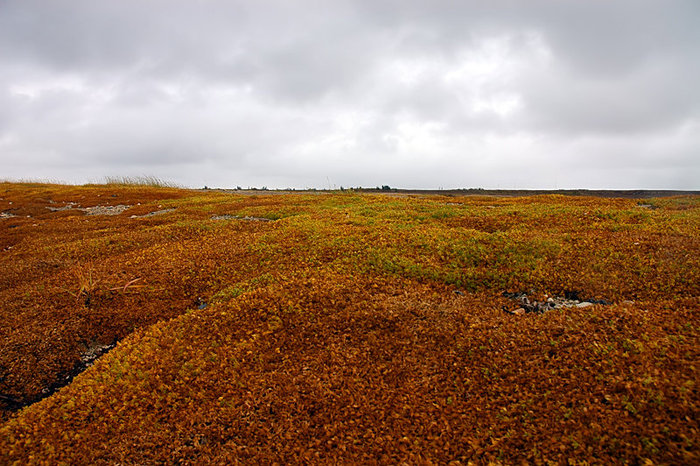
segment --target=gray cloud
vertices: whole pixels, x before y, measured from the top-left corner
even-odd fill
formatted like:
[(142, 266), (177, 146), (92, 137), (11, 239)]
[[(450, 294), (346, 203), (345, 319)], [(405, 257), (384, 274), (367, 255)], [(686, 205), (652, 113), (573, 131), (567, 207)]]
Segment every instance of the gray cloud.
[(114, 174), (156, 174), (190, 185), (266, 185), (270, 187), (389, 184), (408, 187), (484, 187), (699, 188), (700, 96), (695, 87), (700, 80), (700, 34), (696, 25), (700, 10), (697, 1), (621, 0), (614, 2), (506, 1), (444, 1), (248, 2), (124, 1), (120, 2), (11, 0), (0, 3), (0, 161), (4, 168), (0, 177), (46, 177), (82, 182)]

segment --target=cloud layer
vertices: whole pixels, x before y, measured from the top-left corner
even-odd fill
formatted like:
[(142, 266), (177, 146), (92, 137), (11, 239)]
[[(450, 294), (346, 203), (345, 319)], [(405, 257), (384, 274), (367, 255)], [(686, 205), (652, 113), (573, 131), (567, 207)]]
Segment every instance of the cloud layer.
[(152, 174), (187, 185), (297, 187), (359, 186), (530, 188), (641, 188), (700, 189), (700, 27), (700, 4), (693, 0), (545, 1), (310, 1), (122, 1), (118, 2), (9, 0), (0, 4), (0, 178), (49, 178), (77, 182), (95, 181), (104, 176)]

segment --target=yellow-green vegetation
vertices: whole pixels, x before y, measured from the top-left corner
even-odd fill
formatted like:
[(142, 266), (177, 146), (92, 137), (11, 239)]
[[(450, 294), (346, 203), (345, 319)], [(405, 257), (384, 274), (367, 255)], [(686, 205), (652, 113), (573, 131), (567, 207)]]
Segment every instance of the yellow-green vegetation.
[[(0, 436), (0, 463), (92, 464), (233, 463), (514, 463), (698, 463), (698, 375), (700, 288), (700, 198), (689, 196), (647, 200), (546, 196), (516, 198), (376, 195), (352, 193), (227, 193), (135, 185), (74, 186), (0, 183), (0, 405), (4, 408)], [(519, 305), (502, 293), (524, 292), (533, 300), (569, 295), (596, 305), (512, 314)]]

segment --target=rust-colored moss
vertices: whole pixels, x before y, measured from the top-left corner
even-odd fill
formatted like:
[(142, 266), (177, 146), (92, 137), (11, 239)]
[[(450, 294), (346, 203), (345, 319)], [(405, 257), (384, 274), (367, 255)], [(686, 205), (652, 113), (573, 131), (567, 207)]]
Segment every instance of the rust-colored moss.
[[(365, 463), (486, 462), (692, 463), (698, 461), (698, 311), (700, 307), (700, 199), (691, 197), (637, 202), (632, 200), (537, 196), (529, 198), (446, 197), (395, 197), (346, 193), (330, 194), (248, 195), (138, 187), (82, 187), (0, 184), (0, 211), (15, 215), (0, 219), (0, 392), (6, 420), (0, 431), (0, 462), (89, 463)], [(609, 304), (522, 315), (506, 313), (516, 306), (501, 293), (523, 291), (535, 296), (575, 293), (583, 299), (605, 299)], [(75, 373), (90, 352), (117, 342), (118, 346), (58, 392), (12, 415), (15, 407), (40, 399)], [(83, 207), (129, 205), (133, 207), (110, 217), (73, 209), (55, 210), (71, 202)]]

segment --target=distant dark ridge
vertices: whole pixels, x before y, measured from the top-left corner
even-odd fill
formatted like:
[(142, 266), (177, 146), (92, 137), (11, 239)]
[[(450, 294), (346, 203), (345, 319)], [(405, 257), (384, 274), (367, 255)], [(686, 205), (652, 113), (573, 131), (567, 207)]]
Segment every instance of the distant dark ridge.
[(667, 197), (685, 195), (700, 195), (700, 191), (662, 190), (592, 190), (582, 189), (560, 190), (498, 190), (473, 188), (465, 189), (435, 190), (421, 190), (393, 189), (388, 190), (372, 188), (370, 189), (363, 188), (355, 190), (363, 192), (384, 193), (391, 192), (395, 193), (414, 194), (448, 195), (448, 196), (461, 195), (480, 195), (493, 196), (516, 197), (553, 194), (571, 196), (585, 196), (609, 198), (620, 198), (643, 199), (662, 197)]
[[(455, 196), (470, 196), (475, 195), (509, 197), (519, 197), (543, 195), (588, 196), (592, 197), (611, 198), (644, 199), (688, 195), (700, 196), (700, 191), (670, 190), (595, 190), (579, 189), (545, 190), (512, 190), (469, 188), (459, 189), (435, 190), (388, 188), (363, 188), (345, 188), (340, 190), (364, 193), (432, 195)], [(205, 188), (203, 189), (224, 192), (237, 192), (243, 194), (259, 194), (310, 193), (336, 192), (339, 190), (317, 189), (260, 189), (256, 188), (238, 189), (214, 188)]]

